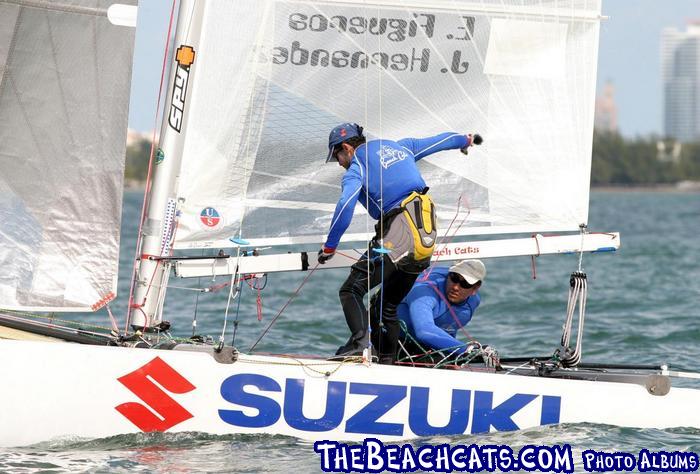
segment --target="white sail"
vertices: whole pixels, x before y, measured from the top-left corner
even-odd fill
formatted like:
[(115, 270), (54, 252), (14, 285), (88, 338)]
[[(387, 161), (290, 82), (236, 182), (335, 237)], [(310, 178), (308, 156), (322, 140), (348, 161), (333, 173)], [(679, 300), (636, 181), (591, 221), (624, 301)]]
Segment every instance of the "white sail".
[[(0, 268), (0, 307), (7, 309), (36, 310), (91, 311), (115, 297), (116, 289), (126, 130), (134, 32), (132, 28), (111, 25), (106, 15), (111, 2), (96, 0), (46, 1), (29, 0), (0, 0)], [(131, 0), (119, 3), (136, 4)]]
[[(587, 218), (600, 2), (572, 0), (544, 1), (448, 1), (400, 0), (354, 3), (335, 1), (212, 1), (207, 1), (195, 67), (202, 71), (188, 87), (187, 126), (178, 193), (182, 208), (174, 247), (185, 248), (225, 245), (233, 235), (248, 239), (282, 239), (286, 243), (323, 241), (340, 188), (341, 168), (325, 163), (328, 130), (338, 123), (352, 120), (363, 125), (370, 136), (392, 139), (428, 136), (445, 131), (480, 132), (486, 143), (466, 157), (457, 152), (445, 152), (423, 159), (419, 165), (442, 214), (438, 228), (446, 230), (462, 195), (461, 210), (470, 212), (457, 234), (576, 230)], [(371, 231), (372, 223), (357, 216), (346, 234), (357, 238)]]

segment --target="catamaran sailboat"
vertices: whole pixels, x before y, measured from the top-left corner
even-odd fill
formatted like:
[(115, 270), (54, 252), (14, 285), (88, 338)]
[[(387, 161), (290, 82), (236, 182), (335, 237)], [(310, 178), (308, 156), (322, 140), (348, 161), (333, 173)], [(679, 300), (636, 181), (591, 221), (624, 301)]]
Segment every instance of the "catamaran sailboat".
[[(580, 362), (587, 278), (578, 268), (572, 273), (568, 312), (560, 344), (552, 356), (508, 360), (476, 345), (471, 361), (383, 366), (369, 357), (342, 360), (262, 355), (203, 338), (172, 339), (163, 306), (170, 278), (219, 277), (230, 280), (230, 305), (245, 278), (271, 272), (320, 270), (303, 246), (322, 243), (339, 192), (337, 167), (319, 166), (326, 153), (325, 134), (339, 122), (361, 122), (370, 137), (426, 136), (445, 131), (480, 131), (487, 141), (467, 159), (459, 154), (440, 153), (421, 161), (421, 171), (437, 204), (441, 239), (434, 256), (435, 261), (609, 251), (620, 247), (619, 233), (588, 233), (587, 226), (596, 67), (601, 6), (599, 1), (431, 0), (306, 1), (288, 0), (180, 0), (174, 35), (159, 146), (153, 156), (126, 324), (105, 332), (62, 325), (51, 319), (55, 313), (97, 311), (115, 299), (128, 101), (136, 8), (133, 1), (81, 0), (62, 1), (0, 0), (0, 375), (4, 383), (0, 395), (0, 445), (25, 445), (64, 436), (94, 438), (144, 431), (281, 434), (308, 439), (408, 439), (422, 436), (471, 434), (560, 423), (589, 422), (641, 427), (700, 426), (700, 390), (676, 387), (678, 377), (698, 378), (666, 367), (596, 366)], [(358, 210), (343, 248), (361, 248), (372, 225)], [(322, 268), (337, 268), (354, 264), (354, 250), (345, 250)], [(209, 256), (192, 256), (192, 249), (209, 251)]]

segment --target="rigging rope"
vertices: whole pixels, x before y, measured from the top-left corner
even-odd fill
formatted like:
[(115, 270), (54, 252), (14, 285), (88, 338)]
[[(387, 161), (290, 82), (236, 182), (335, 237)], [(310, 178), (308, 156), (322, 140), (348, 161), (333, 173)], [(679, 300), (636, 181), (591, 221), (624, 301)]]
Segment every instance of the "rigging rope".
[[(222, 331), (219, 340), (218, 350), (222, 349), (224, 345), (229, 310), (232, 299), (239, 295), (238, 287), (235, 283), (238, 275), (238, 265), (236, 265), (236, 271), (232, 273), (231, 278), (229, 291), (225, 310)], [(236, 289), (235, 296), (234, 293), (234, 289)], [(240, 248), (239, 253), (240, 255)]]
[[(447, 245), (452, 241), (459, 231), (459, 230), (471, 213), (467, 198), (463, 198), (463, 194), (460, 194), (457, 201), (457, 208), (455, 214), (450, 223), (445, 233), (445, 238), (441, 241), (441, 245)], [(449, 234), (451, 229), (460, 213), (461, 204), (463, 199), (466, 201), (467, 213), (456, 228), (451, 237)], [(417, 281), (423, 282), (427, 280), (436, 264), (439, 262), (442, 255), (440, 251), (436, 249), (438, 256), (431, 265)]]
[[(586, 302), (587, 298), (587, 279), (585, 273), (579, 271), (571, 273), (566, 319), (563, 329), (561, 340), (561, 347), (554, 352), (559, 358), (563, 366), (568, 367), (576, 366), (581, 361), (582, 347), (582, 339), (584, 327)], [(573, 350), (570, 346), (572, 323), (577, 304), (579, 309), (576, 344)]]
[(3, 310), (4, 313), (11, 315), (16, 315), (23, 318), (30, 319), (42, 320), (47, 322), (47, 324), (56, 325), (56, 323), (65, 326), (71, 326), (80, 329), (90, 328), (97, 329), (107, 332), (111, 331), (111, 327), (103, 326), (82, 321), (65, 320), (56, 318), (54, 313), (44, 314), (37, 314), (20, 311), (10, 310)]
[[(578, 365), (581, 359), (582, 351), (582, 340), (585, 317), (585, 310), (587, 298), (587, 276), (582, 270), (583, 250), (587, 224), (580, 224), (581, 242), (578, 263), (578, 271), (571, 273), (566, 319), (563, 329), (560, 348), (556, 350), (554, 355), (559, 357), (562, 365), (565, 367), (570, 367)], [(571, 329), (573, 322), (573, 317), (577, 304), (579, 309), (576, 344), (573, 349), (570, 347)]]
[(581, 242), (579, 254), (578, 266), (578, 270), (579, 272), (583, 272), (582, 268), (582, 264), (584, 249), (584, 241), (586, 233), (587, 225), (582, 223), (580, 226)]
[(237, 292), (239, 293), (235, 319), (233, 324), (234, 328), (233, 327), (232, 344), (231, 342), (232, 347), (235, 347), (235, 340), (239, 323), (240, 306), (242, 298), (242, 281), (239, 280)]
[(469, 364), (480, 357), (487, 368), (492, 369), (500, 369), (500, 358), (498, 352), (489, 346), (483, 346), (475, 340), (471, 342), (463, 353), (457, 353), (462, 345), (444, 348), (440, 351), (431, 349), (426, 350), (406, 329), (405, 323), (401, 322), (401, 327), (407, 341), (415, 348), (419, 349), (421, 352), (409, 350), (400, 339), (398, 344), (406, 357), (399, 358), (396, 362), (400, 365), (405, 365), (418, 366), (430, 368), (449, 368), (462, 369), (469, 368)]
[[(198, 291), (195, 297), (195, 306), (193, 315), (192, 326), (192, 336), (193, 338), (196, 334), (197, 320), (198, 308), (199, 296), (201, 292), (202, 291)], [(201, 277), (199, 277), (197, 281), (198, 285), (198, 287), (201, 283)], [(204, 252), (202, 250), (202, 256)]]
[(438, 289), (436, 284), (431, 281), (427, 281), (427, 283), (436, 293), (442, 300), (446, 305), (454, 321), (457, 326), (462, 332), (471, 342), (475, 341), (475, 340), (464, 327), (459, 320), (454, 309), (444, 294)]
[(119, 334), (119, 330), (117, 322), (111, 310), (110, 304), (106, 304), (106, 309), (108, 313), (112, 327), (112, 330), (116, 333), (114, 334)]
[(532, 278), (533, 280), (537, 279), (537, 272), (536, 257), (539, 257), (541, 255), (539, 238), (542, 235), (538, 234), (533, 234), (532, 236), (535, 241), (537, 252), (535, 255), (531, 255), (531, 264)]
[[(378, 354), (381, 354), (381, 343), (382, 339), (381, 335), (384, 330), (383, 310), (384, 292), (384, 267), (386, 258), (390, 258), (388, 254), (378, 253), (381, 263), (381, 275), (379, 285), (379, 316), (378, 329), (380, 333), (377, 338), (379, 346), (376, 349)], [(384, 218), (383, 181), (383, 167), (379, 167), (380, 195), (379, 206), (380, 204), (379, 237), (379, 245), (382, 250), (384, 247)], [(378, 68), (378, 72), (379, 106), (379, 127), (380, 145), (383, 138), (383, 101), (382, 84), (383, 74), (382, 70)], [(368, 303), (368, 310), (367, 314), (368, 320), (368, 330), (369, 338), (368, 351), (366, 359), (370, 365), (372, 359), (371, 324), (371, 309)], [(382, 49), (382, 38), (380, 34), (378, 38), (378, 49), (381, 55)], [(366, 152), (365, 154), (368, 171), (369, 169), (369, 160)], [(399, 271), (397, 267), (394, 271)], [(366, 29), (365, 36), (368, 34)], [(379, 14), (379, 7), (377, 11)]]
[[(289, 366), (301, 367), (305, 371), (325, 377), (329, 377), (338, 371), (342, 366), (350, 364), (354, 364), (361, 361), (361, 357), (350, 357), (336, 362), (330, 361), (320, 361), (317, 363), (308, 363), (291, 356), (286, 356), (287, 357), (296, 363), (293, 363), (267, 360), (263, 361), (252, 359), (247, 359), (242, 356), (238, 358), (237, 362), (244, 363), (266, 365)], [(330, 366), (328, 365), (335, 367), (331, 370), (325, 370), (323, 371), (313, 368), (319, 366)], [(278, 356), (284, 356), (284, 354), (274, 354)]]
[[(242, 230), (245, 216), (245, 205), (247, 198), (248, 187), (244, 185), (242, 195), (243, 209), (240, 215), (237, 240), (237, 251), (235, 271), (232, 275), (231, 286), (225, 310), (222, 332), (220, 339), (220, 347), (223, 348), (228, 317), (228, 313), (233, 296), (234, 282), (240, 281), (241, 277), (238, 273), (240, 266), (240, 260), (243, 255), (240, 245), (244, 245)], [(249, 126), (246, 127), (245, 146), (243, 155), (243, 173), (245, 178), (249, 178), (252, 169), (248, 167), (251, 156), (251, 143), (253, 139), (253, 127), (249, 125), (254, 122), (253, 117), (256, 111), (253, 105), (257, 79), (252, 80), (250, 95), (248, 97), (247, 111), (248, 111), (247, 119)], [(257, 33), (256, 44), (262, 44), (261, 38), (264, 34), (264, 29), (259, 29)], [(270, 13), (270, 6), (267, 4), (263, 14), (266, 19)], [(253, 77), (257, 78), (257, 70), (258, 65), (254, 62), (253, 73)], [(265, 88), (264, 106), (267, 103), (269, 88)], [(240, 297), (240, 288), (237, 288), (236, 295)], [(256, 151), (253, 151), (252, 157), (255, 158)], [(259, 317), (261, 317), (261, 309), (259, 309)], [(230, 240), (236, 243), (235, 239)], [(259, 299), (258, 304), (262, 304)]]
[(268, 325), (255, 342), (249, 349), (249, 352), (252, 352), (258, 344), (271, 328), (286, 308), (291, 302), (299, 293), (301, 289), (306, 283), (319, 266), (318, 261), (313, 268), (309, 272), (302, 282), (279, 311), (276, 316), (272, 319)]

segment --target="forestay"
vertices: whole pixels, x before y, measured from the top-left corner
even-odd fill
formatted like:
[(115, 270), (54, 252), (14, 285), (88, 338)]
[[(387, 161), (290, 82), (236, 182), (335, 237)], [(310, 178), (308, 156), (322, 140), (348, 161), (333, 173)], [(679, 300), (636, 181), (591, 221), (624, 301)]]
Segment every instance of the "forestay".
[[(370, 136), (392, 139), (427, 136), (445, 131), (480, 132), (486, 143), (467, 158), (457, 152), (444, 152), (422, 160), (420, 167), (440, 210), (439, 228), (444, 232), (457, 211), (458, 197), (463, 195), (460, 218), (467, 217), (458, 234), (474, 234), (576, 230), (587, 218), (600, 2), (596, 0), (539, 0), (455, 1), (393, 0), (379, 2), (219, 0), (206, 2), (193, 79), (187, 89), (187, 127), (178, 192), (182, 210), (174, 247), (188, 248), (231, 245), (228, 239), (234, 235), (255, 244), (281, 244), (322, 241), (339, 194), (342, 171), (336, 164), (325, 164), (328, 131), (339, 122), (354, 121), (363, 125)], [(373, 223), (356, 217), (344, 240), (365, 239)]]
[[(31, 0), (0, 0), (0, 268), (0, 307), (7, 309), (90, 311), (114, 297), (116, 286), (127, 117), (134, 29), (110, 24), (106, 11), (112, 2), (96, 0), (47, 1)], [(135, 5), (135, 0), (120, 2)]]

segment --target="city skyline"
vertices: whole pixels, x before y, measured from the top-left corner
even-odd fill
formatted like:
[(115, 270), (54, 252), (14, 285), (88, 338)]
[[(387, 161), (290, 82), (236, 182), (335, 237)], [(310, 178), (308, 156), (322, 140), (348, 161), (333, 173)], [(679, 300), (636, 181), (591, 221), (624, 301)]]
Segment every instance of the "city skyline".
[[(601, 21), (600, 45), (597, 80), (597, 95), (601, 95), (606, 83), (614, 85), (618, 129), (624, 135), (630, 137), (653, 134), (661, 136), (663, 132), (663, 89), (661, 75), (661, 36), (664, 28), (673, 27), (683, 30), (688, 22), (700, 18), (700, 2), (696, 0), (675, 0), (671, 2), (659, 0), (603, 0), (602, 14), (610, 18)], [(163, 46), (170, 10), (170, 2), (151, 0), (141, 0), (132, 85), (132, 104), (129, 117), (129, 127), (140, 132), (152, 131), (162, 63)]]
[(684, 30), (669, 28), (664, 30), (661, 47), (662, 51), (662, 78), (664, 90), (664, 136), (672, 137), (682, 142), (694, 141), (700, 139), (700, 116), (699, 103), (697, 97), (700, 92), (700, 24), (694, 24), (689, 26)]
[(700, 18), (700, 3), (696, 0), (675, 0), (671, 1), (649, 0), (603, 0), (603, 14), (610, 18), (601, 22), (600, 45), (597, 90), (600, 96), (606, 82), (611, 82), (615, 88), (615, 101), (618, 113), (617, 118), (619, 131), (625, 136), (630, 137), (654, 134), (659, 136), (663, 135), (663, 88), (661, 76), (661, 41), (662, 33), (665, 28), (674, 27), (684, 31), (688, 22)]

